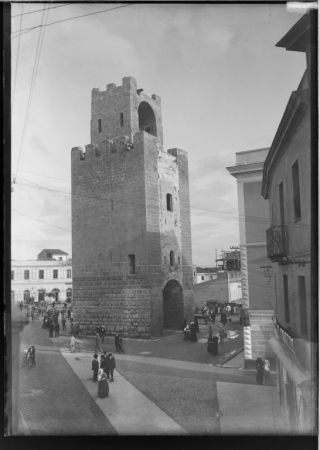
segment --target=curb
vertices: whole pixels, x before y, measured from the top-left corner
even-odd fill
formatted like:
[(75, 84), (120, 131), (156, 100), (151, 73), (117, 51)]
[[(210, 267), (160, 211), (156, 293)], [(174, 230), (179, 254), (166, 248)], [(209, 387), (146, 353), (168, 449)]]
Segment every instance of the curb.
[[(215, 365), (215, 366), (225, 368), (235, 368), (235, 366), (225, 366), (226, 363), (235, 357), (243, 351), (244, 351), (244, 347), (241, 347), (241, 348), (237, 350), (234, 353), (230, 354), (229, 352), (229, 355), (227, 354), (218, 361), (220, 362), (216, 364)], [(222, 364), (220, 361), (223, 361)], [(239, 368), (241, 365), (240, 363), (240, 365)]]

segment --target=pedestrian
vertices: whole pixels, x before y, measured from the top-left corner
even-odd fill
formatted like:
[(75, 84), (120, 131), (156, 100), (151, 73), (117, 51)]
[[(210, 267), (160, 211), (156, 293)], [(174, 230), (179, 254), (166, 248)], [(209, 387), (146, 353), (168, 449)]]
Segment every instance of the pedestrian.
[(69, 340), (69, 342), (71, 353), (74, 353), (75, 349), (75, 346), (76, 340), (73, 334), (72, 334)]
[(68, 308), (67, 315), (69, 321), (70, 323), (71, 313), (70, 308), (69, 310)]
[(66, 330), (66, 320), (64, 316), (62, 318), (62, 329), (63, 331)]
[(58, 322), (56, 322), (55, 325), (55, 337), (59, 337), (60, 326)]
[(100, 398), (104, 398), (108, 396), (109, 392), (109, 387), (107, 379), (107, 376), (103, 369), (99, 369), (98, 376), (98, 397)]
[(207, 352), (213, 354), (213, 338), (211, 333), (211, 337), (210, 335), (207, 342)]
[(213, 311), (212, 309), (211, 316), (212, 322), (215, 323), (216, 314), (214, 309)]
[(101, 347), (101, 338), (97, 332), (96, 336), (95, 347), (95, 351), (96, 353), (99, 349), (100, 352), (104, 352), (103, 351)]
[(115, 338), (115, 342), (116, 352), (119, 353), (119, 335), (120, 334), (116, 333)]
[(183, 331), (184, 333), (184, 341), (188, 341), (190, 337), (190, 330), (189, 325), (186, 325), (186, 326)]
[(110, 382), (113, 382), (114, 380), (114, 370), (116, 367), (116, 362), (114, 357), (110, 351), (109, 356), (109, 366), (110, 378)]
[(98, 380), (98, 375), (99, 367), (98, 356), (95, 352), (94, 357), (94, 358), (92, 362), (93, 378), (93, 382), (97, 382)]
[(213, 353), (211, 354), (215, 355), (218, 355), (218, 345), (219, 339), (215, 334), (212, 338), (213, 345), (212, 349), (213, 347)]
[(185, 318), (183, 321), (182, 328), (183, 333), (187, 325), (187, 322)]
[(213, 334), (211, 324), (209, 323), (208, 333), (208, 337), (209, 339), (212, 338)]
[(256, 380), (259, 385), (261, 385), (263, 384), (264, 372), (264, 363), (261, 358), (257, 358), (256, 363), (256, 369), (257, 371)]
[(31, 346), (28, 351), (27, 354), (31, 355), (30, 356), (30, 358), (32, 362), (32, 367), (35, 367), (36, 366), (35, 355), (35, 347), (33, 346)]
[(263, 384), (268, 386), (272, 386), (274, 385), (273, 382), (270, 370), (270, 363), (266, 358), (264, 361), (264, 379)]
[(225, 311), (223, 310), (221, 314), (221, 321), (223, 325), (224, 327), (227, 321), (227, 317)]
[(225, 331), (223, 327), (219, 330), (220, 344), (224, 344)]
[(22, 312), (23, 307), (23, 303), (21, 300), (20, 305), (20, 309)]
[(33, 323), (34, 317), (34, 311), (32, 308), (31, 313), (31, 317)]
[(110, 363), (109, 355), (105, 350), (104, 352), (104, 356), (103, 369), (107, 376), (107, 379), (109, 379), (110, 375), (110, 368), (109, 361)]
[(123, 346), (123, 340), (121, 336), (119, 336), (119, 343), (118, 341), (119, 347), (119, 353), (124, 353)]
[(195, 329), (196, 333), (199, 333), (199, 326), (197, 317), (194, 318)]
[(53, 337), (53, 332), (55, 328), (53, 321), (51, 319), (49, 326), (49, 337)]
[(190, 325), (190, 341), (193, 342), (197, 342), (197, 339), (195, 326), (194, 322), (191, 322)]
[(104, 342), (106, 329), (105, 328), (104, 326), (101, 326), (100, 331), (101, 338), (102, 342)]

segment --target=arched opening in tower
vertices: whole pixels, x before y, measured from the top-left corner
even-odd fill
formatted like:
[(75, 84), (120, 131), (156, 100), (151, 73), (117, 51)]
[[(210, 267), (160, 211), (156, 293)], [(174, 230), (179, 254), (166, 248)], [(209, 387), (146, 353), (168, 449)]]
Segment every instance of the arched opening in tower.
[(138, 108), (139, 124), (139, 130), (141, 131), (145, 131), (149, 133), (154, 136), (157, 136), (157, 133), (156, 120), (154, 112), (150, 105), (146, 102), (141, 102)]
[(183, 322), (184, 317), (183, 296), (183, 291), (181, 285), (175, 280), (170, 280), (166, 285), (163, 291), (163, 328), (166, 329), (177, 330), (181, 330), (181, 326)]

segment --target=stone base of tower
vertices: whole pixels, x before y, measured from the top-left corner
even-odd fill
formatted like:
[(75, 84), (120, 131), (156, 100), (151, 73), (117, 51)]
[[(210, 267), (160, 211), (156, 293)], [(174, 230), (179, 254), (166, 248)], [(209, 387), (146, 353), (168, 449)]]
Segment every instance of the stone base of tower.
[(250, 323), (250, 326), (244, 328), (244, 344), (245, 352), (244, 367), (247, 369), (255, 368), (255, 362), (258, 357), (262, 359), (268, 359), (272, 365), (275, 359), (274, 354), (270, 346), (269, 341), (275, 334), (272, 318), (274, 315), (274, 310), (248, 310)]

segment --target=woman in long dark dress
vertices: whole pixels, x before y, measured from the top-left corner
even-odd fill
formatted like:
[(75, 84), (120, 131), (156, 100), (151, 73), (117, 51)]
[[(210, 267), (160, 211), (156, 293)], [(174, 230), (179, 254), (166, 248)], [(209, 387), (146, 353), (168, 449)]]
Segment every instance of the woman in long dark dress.
[(199, 326), (197, 317), (196, 316), (194, 320), (195, 328), (196, 333), (199, 333)]
[(194, 322), (191, 322), (190, 325), (190, 341), (193, 342), (197, 342), (197, 339), (195, 326)]
[(109, 387), (106, 373), (102, 370), (104, 369), (99, 369), (98, 376), (98, 397), (100, 398), (104, 398), (108, 396), (109, 392)]
[(259, 385), (261, 385), (263, 384), (264, 372), (264, 363), (261, 358), (257, 358), (256, 363), (256, 367), (257, 371), (256, 380)]

